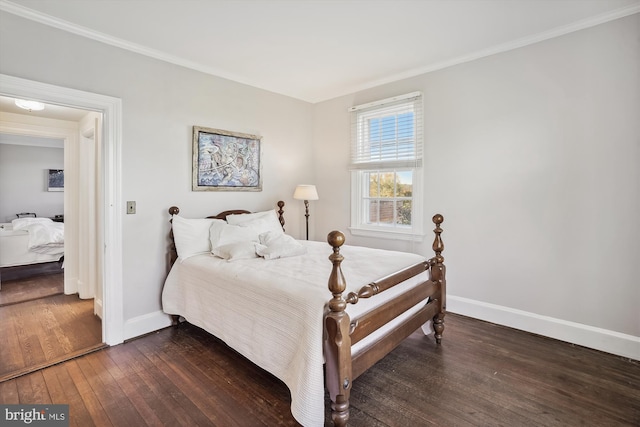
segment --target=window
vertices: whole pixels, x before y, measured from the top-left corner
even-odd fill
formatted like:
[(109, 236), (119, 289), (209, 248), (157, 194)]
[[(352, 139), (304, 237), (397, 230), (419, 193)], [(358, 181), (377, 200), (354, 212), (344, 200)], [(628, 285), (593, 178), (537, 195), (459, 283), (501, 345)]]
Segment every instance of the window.
[(351, 108), (352, 120), (351, 172), (352, 207), (351, 230), (353, 234), (361, 235), (418, 240), (422, 238), (421, 186), (422, 180), (422, 98), (418, 92)]

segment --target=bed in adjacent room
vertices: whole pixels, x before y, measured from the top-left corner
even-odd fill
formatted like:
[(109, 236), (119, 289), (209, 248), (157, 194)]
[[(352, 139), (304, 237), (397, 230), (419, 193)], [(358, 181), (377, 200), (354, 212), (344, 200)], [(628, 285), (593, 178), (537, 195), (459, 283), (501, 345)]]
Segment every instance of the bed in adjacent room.
[(434, 216), (436, 236), (433, 245), (436, 256), (429, 258), (414, 254), (345, 245), (345, 235), (338, 231), (329, 232), (327, 243), (294, 239), (283, 232), (282, 201), (279, 210), (251, 213), (241, 210), (227, 211), (205, 219), (188, 219), (179, 215), (179, 208), (171, 207), (172, 231), (177, 257), (166, 280), (162, 295), (163, 311), (206, 330), (247, 358), (283, 381), (291, 391), (291, 413), (304, 426), (324, 426), (324, 395), (327, 388), (331, 401), (332, 419), (335, 425), (345, 426), (349, 416), (349, 394), (352, 381), (394, 348), (405, 338), (420, 328), (440, 342), (444, 327), (445, 303), (445, 269), (442, 256), (441, 215)]
[(48, 218), (18, 218), (9, 223), (0, 223), (0, 267), (11, 267), (50, 262), (60, 261), (64, 254), (64, 223), (55, 222)]

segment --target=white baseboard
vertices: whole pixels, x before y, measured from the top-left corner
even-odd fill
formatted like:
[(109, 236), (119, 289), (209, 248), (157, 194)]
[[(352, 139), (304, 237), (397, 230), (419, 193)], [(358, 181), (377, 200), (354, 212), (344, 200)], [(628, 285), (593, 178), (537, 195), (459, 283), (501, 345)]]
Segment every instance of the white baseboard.
[(157, 311), (145, 315), (136, 317), (125, 321), (124, 326), (124, 340), (133, 338), (171, 326), (171, 317), (162, 311)]
[(640, 360), (640, 337), (630, 335), (582, 324), (532, 313), (524, 311), (465, 298), (447, 295), (447, 311), (525, 331), (617, 355), (636, 360)]

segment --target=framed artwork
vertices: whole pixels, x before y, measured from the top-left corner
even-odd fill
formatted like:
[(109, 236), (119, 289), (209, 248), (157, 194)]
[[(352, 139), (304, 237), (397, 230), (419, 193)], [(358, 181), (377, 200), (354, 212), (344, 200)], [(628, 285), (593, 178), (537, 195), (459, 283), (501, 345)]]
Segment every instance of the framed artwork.
[(64, 191), (64, 170), (58, 169), (49, 169), (47, 177), (47, 191)]
[(193, 142), (192, 191), (262, 191), (261, 160), (261, 137), (254, 135), (194, 126), (193, 131)]

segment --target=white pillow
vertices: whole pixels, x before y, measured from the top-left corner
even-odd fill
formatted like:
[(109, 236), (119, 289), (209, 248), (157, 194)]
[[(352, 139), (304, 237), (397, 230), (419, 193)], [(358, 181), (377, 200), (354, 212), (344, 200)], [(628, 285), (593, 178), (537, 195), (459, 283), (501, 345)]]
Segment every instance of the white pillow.
[(277, 220), (277, 215), (275, 209), (255, 213), (241, 214), (233, 214), (226, 217), (228, 223), (232, 225), (238, 225), (244, 223), (261, 218), (272, 216)]
[(307, 248), (290, 236), (283, 233), (278, 233), (268, 232), (260, 235), (260, 244), (256, 245), (256, 253), (268, 260), (295, 256), (304, 254), (307, 250)]
[(212, 224), (209, 231), (209, 236), (210, 244), (212, 249), (229, 244), (241, 242), (259, 242), (258, 234), (253, 229), (236, 225), (231, 225), (223, 221)]
[(284, 234), (281, 224), (276, 220), (271, 217), (264, 217), (266, 218), (261, 218), (241, 224), (238, 226), (251, 229), (258, 235), (266, 233), (272, 233), (278, 235)]
[(239, 225), (243, 227), (247, 227), (253, 229), (258, 235), (269, 232), (272, 232), (280, 234), (284, 234), (284, 232), (278, 218), (275, 210), (271, 210), (257, 213), (233, 215), (227, 216), (227, 223), (234, 225)]
[(295, 241), (292, 236), (286, 235), (282, 239), (280, 235), (284, 233), (278, 233), (267, 232), (259, 234), (259, 241), (261, 245), (269, 246), (280, 242), (287, 243), (285, 242)]
[(228, 261), (232, 261), (240, 259), (244, 259), (257, 258), (256, 249), (257, 242), (253, 241), (245, 241), (243, 242), (238, 242), (216, 247), (212, 249), (212, 253), (216, 256), (227, 260)]
[(179, 258), (183, 260), (187, 258), (198, 254), (207, 253), (211, 251), (209, 236), (209, 229), (213, 223), (224, 223), (224, 220), (214, 219), (187, 219), (177, 215), (173, 215), (172, 222), (172, 226), (174, 241)]
[(48, 224), (53, 222), (50, 218), (42, 217), (35, 218), (33, 217), (28, 217), (24, 218), (20, 218), (12, 220), (13, 229), (18, 230), (27, 229), (30, 225), (47, 223)]

